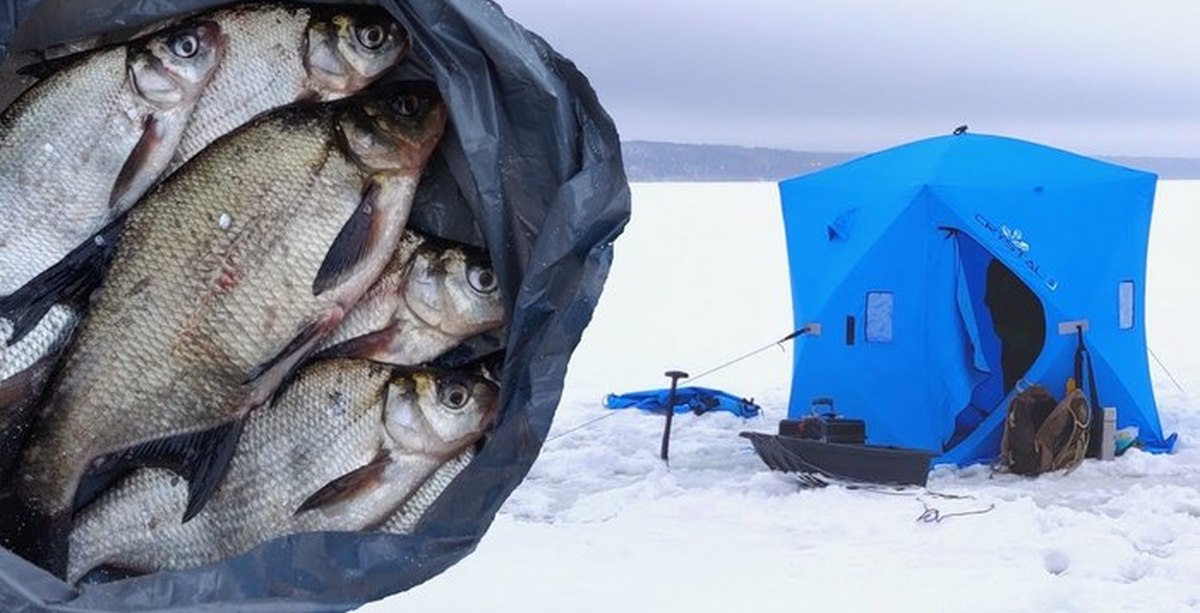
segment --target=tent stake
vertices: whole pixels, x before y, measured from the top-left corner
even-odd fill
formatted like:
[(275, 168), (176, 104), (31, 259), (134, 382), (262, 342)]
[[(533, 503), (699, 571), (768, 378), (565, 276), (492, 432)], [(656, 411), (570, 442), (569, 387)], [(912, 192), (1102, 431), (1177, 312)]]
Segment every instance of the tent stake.
[(688, 373), (681, 371), (676, 371), (672, 370), (665, 373), (666, 376), (671, 378), (671, 384), (666, 411), (666, 418), (661, 447), (661, 459), (669, 465), (669, 442), (673, 417), (677, 383), (680, 378), (688, 378)]

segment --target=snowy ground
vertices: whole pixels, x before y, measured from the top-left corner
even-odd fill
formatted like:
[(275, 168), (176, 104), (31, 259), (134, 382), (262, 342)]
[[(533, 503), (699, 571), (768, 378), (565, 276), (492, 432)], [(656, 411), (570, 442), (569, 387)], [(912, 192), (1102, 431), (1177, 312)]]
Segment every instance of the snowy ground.
[[(785, 476), (770, 473), (737, 432), (744, 430), (770, 431), (786, 411), (791, 349), (773, 349), (700, 382), (760, 401), (766, 417), (745, 422), (726, 414), (677, 419), (669, 469), (656, 459), (662, 419), (629, 410), (563, 436), (572, 427), (609, 414), (599, 403), (605, 393), (663, 386), (662, 371), (677, 367), (695, 374), (773, 341), (791, 330), (790, 300), (777, 193), (774, 184), (635, 184), (633, 221), (616, 246), (616, 261), (605, 295), (572, 363), (563, 402), (538, 463), (507, 503), (474, 554), (423, 586), (362, 609), (366, 612), (441, 611), (605, 612), (680, 611), (924, 610), (945, 611), (1170, 611), (1200, 607), (1200, 400), (1200, 330), (1192, 316), (1200, 311), (1194, 268), (1200, 248), (1192, 230), (1200, 225), (1200, 182), (1161, 182), (1151, 240), (1148, 311), (1149, 344), (1159, 360), (1151, 365), (1165, 430), (1182, 435), (1177, 454), (1159, 457), (1132, 451), (1111, 464), (1088, 461), (1076, 472), (1030, 480), (976, 469), (934, 471), (927, 488), (897, 491), (848, 489), (801, 490)], [(927, 511), (943, 516), (940, 522), (916, 521)]]

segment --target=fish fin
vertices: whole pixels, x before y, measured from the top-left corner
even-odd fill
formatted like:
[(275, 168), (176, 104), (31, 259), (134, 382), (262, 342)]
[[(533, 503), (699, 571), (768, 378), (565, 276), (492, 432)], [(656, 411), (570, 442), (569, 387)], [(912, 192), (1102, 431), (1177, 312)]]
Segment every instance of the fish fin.
[(391, 353), (391, 347), (395, 334), (391, 326), (387, 328), (349, 339), (323, 350), (317, 354), (314, 358), (355, 358), (368, 359), (381, 362), (394, 363), (386, 359)]
[(89, 570), (75, 581), (73, 583), (77, 586), (106, 583), (122, 580), (129, 579), (148, 574), (154, 571), (134, 568), (113, 564), (104, 564)]
[(190, 464), (191, 470), (185, 475), (188, 481), (189, 493), (188, 503), (181, 521), (186, 523), (202, 510), (226, 473), (235, 451), (242, 432), (245, 419), (238, 420), (209, 431), (205, 446), (207, 453), (198, 454), (199, 462)]
[(342, 476), (330, 482), (318, 490), (301, 503), (293, 515), (298, 515), (307, 511), (345, 501), (354, 498), (363, 493), (381, 486), (383, 473), (393, 460), (387, 451), (383, 450), (369, 463)]
[(23, 448), (26, 435), (31, 426), (46, 383), (58, 358), (58, 352), (52, 352), (20, 372), (0, 382), (0, 484), (6, 483), (9, 472)]
[(65, 578), (67, 570), (67, 549), (71, 523), (69, 514), (65, 512), (48, 515), (31, 507), (25, 500), (11, 492), (6, 492), (0, 499), (0, 517), (5, 518), (0, 524), (0, 545), (30, 562), (61, 578)]
[(146, 117), (143, 123), (141, 137), (128, 156), (117, 177), (110, 193), (109, 206), (111, 210), (123, 211), (132, 202), (124, 202), (131, 190), (145, 181), (145, 169), (149, 167), (148, 161), (156, 149), (160, 147), (163, 141), (162, 134), (155, 117), (152, 113)]
[(253, 368), (242, 384), (248, 385), (253, 383), (289, 360), (295, 358), (297, 354), (307, 352), (318, 340), (331, 332), (341, 320), (344, 313), (339, 312), (310, 323), (279, 352), (266, 361)]
[(364, 190), (358, 206), (347, 222), (343, 226), (329, 249), (312, 285), (312, 293), (316, 296), (337, 285), (344, 274), (350, 271), (375, 249), (375, 244), (380, 233), (377, 229), (381, 216), (377, 214), (377, 205), (381, 189), (377, 182), (371, 181)]
[(322, 98), (320, 92), (319, 92), (307, 87), (297, 95), (293, 102), (299, 104), (307, 104), (320, 102)]
[(42, 59), (22, 67), (16, 71), (19, 76), (33, 78), (40, 81), (84, 60), (87, 53), (83, 52), (78, 52), (59, 57), (48, 59)]
[(0, 318), (9, 320), (14, 327), (13, 336), (7, 341), (10, 346), (16, 343), (33, 330), (54, 304), (66, 304), (82, 312), (89, 302), (91, 294), (100, 284), (114, 253), (124, 219), (120, 217), (74, 249), (55, 265), (44, 271), (11, 294), (0, 298)]
[(0, 380), (0, 428), (4, 428), (9, 421), (10, 412), (21, 405), (28, 404), (29, 399), (38, 394), (45, 379), (49, 369), (53, 362), (52, 356), (45, 356), (24, 370), (17, 373), (4, 380)]
[(188, 481), (189, 499), (182, 521), (186, 522), (202, 510), (223, 476), (232, 457), (245, 420), (240, 419), (211, 429), (165, 437), (97, 457), (77, 486), (73, 507), (76, 512), (91, 503), (121, 476), (136, 468), (153, 467), (169, 469)]

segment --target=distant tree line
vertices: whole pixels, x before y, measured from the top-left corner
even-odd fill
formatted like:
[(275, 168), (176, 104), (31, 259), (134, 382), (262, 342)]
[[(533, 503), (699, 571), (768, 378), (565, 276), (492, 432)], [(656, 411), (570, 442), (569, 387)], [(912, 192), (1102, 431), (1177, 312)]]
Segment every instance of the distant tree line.
[[(862, 153), (842, 152), (812, 152), (765, 148), (757, 148), (722, 145), (705, 145), (644, 141), (628, 141), (621, 144), (628, 179), (635, 182), (697, 181), (776, 181), (824, 169), (858, 157)], [(1200, 159), (1155, 157), (1100, 157), (1108, 161), (1157, 173), (1161, 179), (1200, 179)]]

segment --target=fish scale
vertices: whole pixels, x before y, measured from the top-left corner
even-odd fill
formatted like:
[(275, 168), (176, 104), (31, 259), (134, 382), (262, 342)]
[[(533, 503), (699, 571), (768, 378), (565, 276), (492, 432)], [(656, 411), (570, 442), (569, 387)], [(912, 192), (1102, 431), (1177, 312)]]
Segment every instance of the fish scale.
[[(352, 368), (339, 373), (336, 364), (318, 364), (284, 391), (274, 406), (258, 411), (248, 423), (238, 447), (255, 451), (235, 453), (227, 474), (206, 509), (186, 524), (178, 521), (187, 500), (187, 484), (165, 469), (145, 469), (136, 471), (80, 515), (72, 532), (69, 580), (74, 581), (84, 572), (106, 561), (134, 569), (193, 567), (240, 553), (284, 529), (287, 518), (312, 491), (299, 491), (290, 484), (317, 483), (317, 487), (370, 461), (378, 449), (382, 404), (377, 397), (391, 374), (382, 368)], [(293, 451), (297, 440), (321, 451), (320, 462), (304, 461)], [(352, 399), (341, 416), (322, 409), (329, 407), (331, 394), (341, 393)]]
[(66, 345), (108, 255), (102, 246), (122, 215), (150, 188), (169, 163), (198, 97), (224, 53), (219, 26), (213, 21), (191, 20), (183, 24), (121, 45), (80, 55), (34, 85), (0, 115), (0, 253), (0, 396), (0, 482), (18, 453), (61, 349)]
[[(408, 473), (390, 486), (392, 496), (402, 498), (417, 487), (446, 458), (437, 453), (405, 448), (386, 438), (384, 424), (390, 382), (409, 376), (370, 361), (341, 359), (314, 362), (303, 369), (272, 405), (252, 414), (225, 478), (204, 510), (186, 524), (178, 520), (187, 499), (186, 487), (171, 472), (160, 469), (141, 469), (128, 476), (78, 516), (71, 536), (68, 580), (74, 582), (94, 568), (106, 564), (137, 571), (193, 567), (237, 555), (273, 538), (307, 531), (363, 529), (382, 512), (375, 506), (361, 505), (351, 514), (327, 514), (311, 511), (295, 515), (294, 511), (319, 488), (369, 463), (383, 449), (387, 448)], [(488, 425), (496, 400), (494, 384), (476, 382), (476, 403), (464, 411), (476, 433)], [(429, 389), (421, 395), (423, 411), (436, 402), (436, 393)]]
[(217, 12), (211, 16), (221, 24), (224, 36), (230, 41), (226, 55), (204, 94), (198, 102), (168, 171), (172, 171), (194, 156), (219, 137), (246, 123), (258, 113), (290, 103), (303, 91), (306, 74), (300, 50), (311, 15), (307, 9), (274, 5), (256, 9), (236, 9)]
[[(71, 353), (63, 370), (67, 373), (55, 395), (56, 405), (75, 406), (80, 395), (89, 395), (87, 405), (101, 405), (113, 418), (104, 423), (122, 424), (122, 444), (140, 443), (160, 435), (178, 419), (164, 411), (153, 411), (132, 421), (116, 418), (125, 405), (137, 405), (152, 399), (171, 405), (187, 401), (193, 395), (210, 399), (213, 405), (227, 404), (240, 389), (219, 374), (249, 372), (265, 357), (281, 352), (303, 323), (318, 315), (312, 301), (292, 300), (291, 320), (298, 322), (297, 328), (275, 336), (259, 335), (247, 313), (265, 301), (256, 295), (268, 286), (248, 281), (240, 286), (253, 293), (245, 300), (239, 293), (223, 292), (204, 270), (224, 250), (242, 250), (246, 259), (257, 263), (268, 257), (251, 240), (239, 240), (238, 225), (225, 232), (212, 220), (223, 211), (249, 219), (258, 202), (273, 213), (270, 220), (253, 229), (266, 233), (282, 233), (291, 227), (304, 229), (298, 236), (309, 246), (293, 252), (288, 264), (275, 275), (314, 278), (326, 250), (357, 203), (362, 176), (348, 159), (328, 170), (343, 176), (350, 188), (313, 193), (306, 199), (303, 192), (311, 184), (304, 175), (312, 160), (325, 157), (327, 135), (317, 131), (254, 131), (255, 136), (288, 153), (275, 158), (268, 169), (239, 164), (256, 153), (257, 143), (233, 143), (227, 155), (215, 155), (199, 160), (192, 173), (172, 182), (130, 217), (100, 299), (79, 331), (78, 351)], [(234, 197), (217, 201), (200, 193), (213, 188), (210, 183), (186, 178), (224, 176), (234, 183), (286, 183), (260, 199)], [(136, 376), (104, 379), (93, 374), (107, 359), (138, 358)], [(315, 226), (291, 225), (296, 202), (311, 202), (329, 217)], [(108, 429), (89, 429), (78, 444), (87, 450), (111, 449)], [(192, 429), (216, 426), (223, 416), (213, 415), (206, 421), (191, 421)], [(212, 377), (202, 375), (214, 370), (205, 360), (217, 357), (229, 358)], [(53, 435), (67, 430), (50, 430), (50, 437), (34, 447), (57, 447)], [(205, 345), (225, 346), (233, 350), (219, 357)], [(171, 356), (169, 369), (153, 363), (160, 356)], [(174, 385), (181, 373), (190, 380), (187, 385)], [(282, 292), (267, 299), (282, 300)], [(142, 253), (162, 256), (135, 257)]]
[[(444, 107), (434, 98), (426, 114), (404, 123), (403, 140), (384, 148), (405, 160), (399, 169), (373, 172), (343, 147), (337, 131), (360, 127), (361, 103), (288, 109), (262, 117), (208, 148), (151, 193), (129, 217), (110, 270), (97, 300), (82, 325), (13, 482), (21, 504), (49, 518), (61, 517), (73, 507), (77, 485), (86, 472), (103, 467), (94, 460), (134, 445), (226, 424), (268, 400), (278, 382), (303, 355), (303, 348), (289, 346), (309, 325), (335, 321), (377, 277), (398, 241), (422, 167), (440, 136), (445, 119)], [(379, 186), (373, 213), (380, 229), (376, 247), (326, 291), (314, 296), (312, 284), (341, 229), (354, 214), (368, 182)], [(230, 259), (237, 262), (241, 281), (230, 286), (208, 273)], [(277, 320), (270, 335), (262, 324), (268, 306)], [(378, 96), (399, 95), (413, 86), (401, 85)], [(269, 375), (250, 382), (260, 367), (270, 364)], [(219, 221), (224, 214), (233, 219), (227, 227)], [(289, 257), (279, 257), (284, 243)]]
[(0, 296), (11, 294), (104, 226), (115, 213), (109, 204), (115, 181), (140, 140), (146, 120), (153, 115), (163, 132), (165, 154), (159, 169), (164, 168), (193, 108), (190, 102), (162, 110), (140, 96), (128, 80), (126, 47), (118, 47), (93, 53), (34, 86), (0, 116), (0, 208), (6, 221), (0, 228)]
[(453, 459), (438, 468), (391, 517), (387, 519), (379, 529), (380, 531), (398, 534), (411, 534), (425, 514), (450, 484), (470, 463), (474, 458), (475, 453), (473, 448), (468, 448)]
[(20, 341), (10, 346), (5, 346), (12, 334), (12, 324), (6, 320), (0, 319), (0, 383), (30, 367), (41, 358), (53, 351), (65, 341), (68, 334), (78, 320), (78, 314), (72, 309), (64, 305), (54, 305), (37, 326)]
[(425, 241), (423, 236), (411, 230), (405, 230), (399, 246), (379, 278), (331, 334), (322, 342), (321, 349), (327, 348), (344, 341), (383, 329), (391, 323), (396, 310), (400, 305), (400, 295), (412, 260), (418, 249)]
[[(400, 51), (375, 60), (375, 74), (363, 76), (342, 88), (319, 87), (315, 85), (308, 70), (309, 33), (312, 28), (329, 23), (330, 11), (315, 12), (307, 7), (275, 3), (241, 5), (211, 13), (208, 17), (220, 23), (228, 44), (226, 55), (196, 107), (168, 170), (172, 172), (220, 137), (243, 125), (260, 113), (309, 97), (315, 100), (331, 101), (353, 94), (396, 62), (407, 45), (407, 39), (390, 43)], [(365, 8), (357, 8), (347, 15), (361, 18), (367, 14)]]

